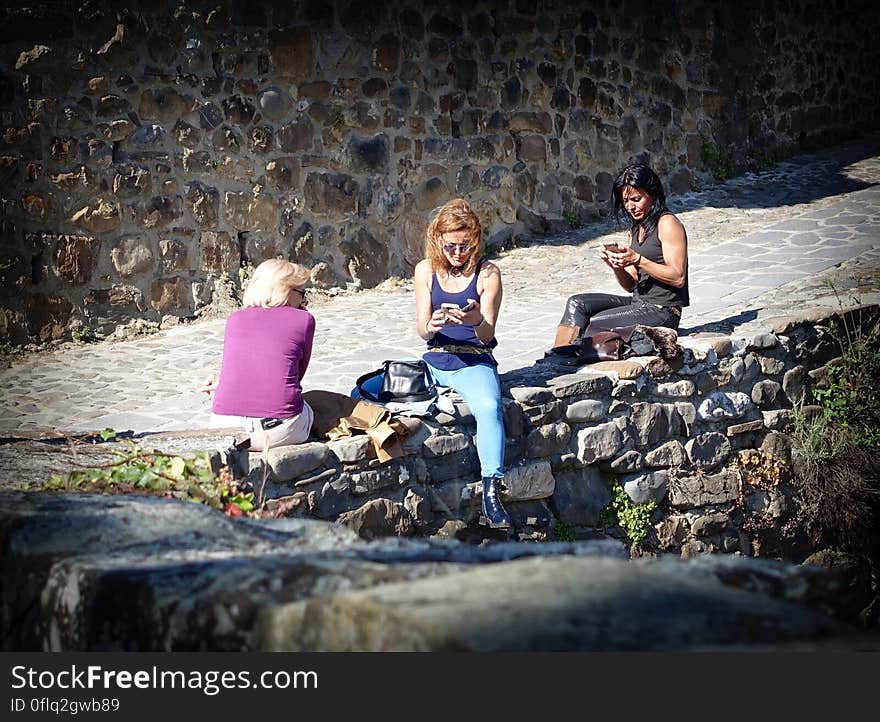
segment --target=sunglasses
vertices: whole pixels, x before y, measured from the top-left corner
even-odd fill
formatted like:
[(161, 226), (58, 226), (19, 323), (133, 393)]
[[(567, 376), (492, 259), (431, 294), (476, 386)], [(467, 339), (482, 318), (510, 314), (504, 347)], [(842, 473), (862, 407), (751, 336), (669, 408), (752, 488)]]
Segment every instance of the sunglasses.
[(307, 290), (293, 289), (295, 291), (300, 294), (302, 298), (302, 302), (305, 303), (307, 302)]
[(460, 253), (466, 252), (472, 245), (464, 243), (459, 244), (453, 243), (448, 243), (443, 245), (443, 249), (448, 253), (453, 253), (457, 251)]

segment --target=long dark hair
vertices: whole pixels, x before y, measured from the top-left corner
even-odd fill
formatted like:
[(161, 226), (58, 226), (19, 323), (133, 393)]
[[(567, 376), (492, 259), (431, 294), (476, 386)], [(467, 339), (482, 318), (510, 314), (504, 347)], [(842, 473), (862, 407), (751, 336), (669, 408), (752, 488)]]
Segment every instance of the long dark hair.
[(647, 233), (655, 227), (661, 215), (667, 211), (666, 198), (660, 179), (651, 168), (643, 164), (631, 164), (623, 169), (614, 181), (612, 190), (613, 212), (619, 224), (622, 217), (629, 219), (630, 227), (634, 228), (639, 225), (632, 218), (625, 209), (622, 196), (624, 187), (629, 186), (648, 193), (653, 199), (652, 204), (646, 217), (641, 223)]

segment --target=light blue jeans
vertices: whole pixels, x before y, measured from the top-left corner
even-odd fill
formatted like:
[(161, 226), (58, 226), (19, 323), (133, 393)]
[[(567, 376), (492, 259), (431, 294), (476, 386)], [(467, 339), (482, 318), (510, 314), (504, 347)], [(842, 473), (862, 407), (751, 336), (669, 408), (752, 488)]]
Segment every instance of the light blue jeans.
[(500, 383), (495, 366), (481, 364), (450, 371), (437, 369), (427, 364), (436, 385), (450, 387), (463, 397), (476, 421), (476, 443), (482, 477), (503, 478), (505, 438), (500, 391)]

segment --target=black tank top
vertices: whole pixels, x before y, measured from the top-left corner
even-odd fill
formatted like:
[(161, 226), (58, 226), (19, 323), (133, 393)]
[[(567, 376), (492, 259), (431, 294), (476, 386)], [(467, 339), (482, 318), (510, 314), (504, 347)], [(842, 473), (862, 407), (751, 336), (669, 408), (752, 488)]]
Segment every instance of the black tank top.
[[(689, 305), (688, 277), (688, 270), (686, 266), (685, 282), (682, 288), (678, 288), (655, 279), (637, 267), (638, 280), (633, 293), (633, 297), (656, 305), (682, 307)], [(631, 230), (631, 248), (650, 260), (659, 263), (665, 263), (658, 233), (659, 217), (658, 223), (647, 233), (643, 242), (638, 243), (638, 225)]]

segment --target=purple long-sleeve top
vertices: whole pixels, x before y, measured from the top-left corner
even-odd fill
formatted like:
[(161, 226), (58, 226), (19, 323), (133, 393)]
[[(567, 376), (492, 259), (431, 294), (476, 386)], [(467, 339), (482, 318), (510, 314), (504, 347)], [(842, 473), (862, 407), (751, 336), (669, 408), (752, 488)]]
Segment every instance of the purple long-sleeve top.
[(311, 357), (316, 319), (307, 311), (287, 306), (270, 308), (252, 307), (242, 309), (230, 315), (225, 326), (224, 348), (219, 381), (212, 408), (215, 414), (267, 418), (290, 418), (300, 413), (303, 408), (301, 381), (307, 369)]

